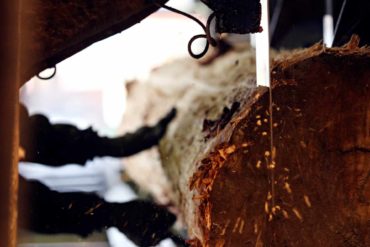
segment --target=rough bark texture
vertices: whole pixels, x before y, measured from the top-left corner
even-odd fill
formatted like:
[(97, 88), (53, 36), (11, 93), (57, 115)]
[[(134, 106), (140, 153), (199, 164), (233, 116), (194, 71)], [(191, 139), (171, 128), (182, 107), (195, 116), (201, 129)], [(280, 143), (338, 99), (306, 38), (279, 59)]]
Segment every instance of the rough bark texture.
[[(254, 63), (254, 53), (249, 50), (228, 52), (223, 59), (216, 60), (211, 66), (200, 66), (193, 58), (188, 58), (180, 59), (159, 67), (153, 70), (149, 79), (145, 81), (134, 81), (127, 84), (127, 93), (128, 97), (125, 115), (123, 116), (122, 132), (131, 132), (143, 125), (148, 125), (155, 124), (160, 117), (164, 115), (174, 106), (177, 108), (178, 112), (176, 119), (171, 123), (167, 132), (169, 137), (173, 131), (185, 115), (189, 115), (188, 108), (192, 105), (192, 101), (195, 95), (207, 95), (220, 93), (228, 83), (230, 77), (236, 82), (242, 83), (243, 79), (247, 75), (253, 75), (255, 70)], [(124, 162), (126, 170), (131, 178), (143, 188), (148, 191), (160, 202), (164, 204), (168, 203), (173, 198), (171, 194), (173, 190), (164, 174), (157, 148), (153, 148), (137, 155), (126, 158)], [(209, 113), (216, 117), (218, 113), (217, 109), (214, 109)], [(197, 154), (189, 149), (188, 158)], [(201, 128), (202, 122), (194, 124), (196, 128)], [(184, 187), (188, 182), (188, 178), (184, 178)], [(231, 73), (223, 74), (219, 72), (225, 70)], [(237, 70), (232, 69), (236, 67), (241, 67)], [(192, 148), (199, 148), (195, 146)]]
[[(370, 246), (370, 65), (370, 49), (357, 47), (355, 39), (345, 47), (333, 49), (325, 49), (320, 45), (304, 50), (276, 63), (272, 71), (273, 85), (273, 117), (270, 123), (269, 94), (267, 88), (257, 87), (246, 66), (245, 57), (223, 57), (210, 66), (215, 74), (209, 73), (201, 82), (194, 80), (193, 94), (186, 93), (178, 99), (179, 115), (161, 144), (160, 149), (163, 164), (172, 186), (175, 201), (181, 210), (194, 245), (207, 246)], [(235, 113), (229, 110), (235, 101), (240, 104), (239, 108), (234, 104)], [(271, 126), (273, 130), (273, 148), (270, 144)], [(207, 73), (198, 69), (198, 79)]]
[[(144, 0), (132, 0), (128, 1), (108, 0), (21, 0), (21, 6), (22, 30), (21, 37), (24, 42), (22, 48), (23, 64), (27, 65), (25, 67), (21, 78), (23, 83), (38, 73), (47, 68), (53, 66), (59, 62), (94, 43), (122, 31), (139, 22), (147, 16), (159, 8)], [(167, 1), (163, 0), (162, 3)]]

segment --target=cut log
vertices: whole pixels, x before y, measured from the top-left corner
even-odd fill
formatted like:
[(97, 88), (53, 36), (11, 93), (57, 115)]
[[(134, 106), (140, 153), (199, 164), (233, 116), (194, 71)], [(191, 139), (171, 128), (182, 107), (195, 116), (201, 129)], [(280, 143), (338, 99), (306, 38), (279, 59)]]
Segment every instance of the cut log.
[(273, 86), (272, 95), (272, 113), (269, 108), (269, 89), (255, 86), (255, 81), (247, 71), (245, 57), (231, 60), (230, 55), (220, 59), (229, 61), (222, 63), (217, 61), (212, 65), (214, 74), (194, 82), (197, 90), (178, 98), (179, 115), (160, 146), (162, 162), (172, 186), (175, 201), (180, 208), (194, 246), (370, 246), (370, 49), (358, 47), (355, 39), (345, 47), (325, 50), (321, 44), (297, 53), (276, 63), (272, 71)]

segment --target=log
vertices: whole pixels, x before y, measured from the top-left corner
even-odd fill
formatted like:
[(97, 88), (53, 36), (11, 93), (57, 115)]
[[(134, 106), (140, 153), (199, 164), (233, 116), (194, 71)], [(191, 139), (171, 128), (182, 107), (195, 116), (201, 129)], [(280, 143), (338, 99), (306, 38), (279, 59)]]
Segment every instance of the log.
[[(231, 69), (235, 67), (235, 61), (240, 60), (240, 66), (246, 69), (242, 72), (252, 76), (255, 70), (254, 63), (254, 53), (245, 48), (227, 53), (224, 59), (219, 59), (210, 66), (201, 66), (193, 59), (189, 57), (179, 59), (158, 67), (152, 71), (148, 80), (132, 81), (127, 83), (127, 103), (122, 125), (120, 132), (122, 134), (131, 132), (144, 125), (150, 125), (154, 124), (173, 107), (176, 106), (178, 113), (178, 117), (187, 112), (187, 108), (191, 103), (194, 94), (201, 92), (205, 94), (223, 89), (216, 84), (209, 83), (217, 80), (227, 82), (227, 75), (220, 76), (219, 72), (221, 68)], [(125, 169), (130, 179), (139, 185), (142, 190), (150, 193), (160, 204), (169, 204), (173, 199), (171, 185), (166, 176), (162, 167), (159, 153), (157, 147), (151, 149), (138, 154), (124, 159)], [(172, 125), (176, 125), (178, 121), (175, 119), (168, 130), (168, 135), (172, 130)], [(240, 70), (234, 73), (233, 78), (239, 77)]]
[[(160, 146), (162, 163), (171, 184), (174, 200), (181, 212), (194, 246), (370, 246), (370, 51), (368, 47), (358, 48), (358, 39), (354, 38), (345, 47), (328, 49), (319, 44), (276, 62), (272, 70), (272, 112), (270, 108), (270, 94), (268, 88), (256, 87), (253, 73), (249, 72), (246, 65), (254, 63), (244, 53), (220, 58), (211, 65), (194, 71), (187, 70), (193, 80), (193, 88), (174, 94), (177, 101), (178, 115)], [(183, 76), (178, 73), (172, 83), (177, 84)]]
[[(158, 9), (156, 5), (145, 0), (132, 0), (128, 1), (110, 0), (83, 0), (73, 1), (69, 0), (65, 1), (53, 0), (20, 0), (19, 12), (21, 21), (20, 26), (22, 30), (21, 35), (22, 44), (21, 48), (23, 69), (21, 75), (21, 82), (24, 83), (32, 77), (48, 67), (51, 67), (96, 42), (118, 33), (138, 23), (143, 19)], [(167, 0), (160, 0), (159, 3), (165, 3)]]

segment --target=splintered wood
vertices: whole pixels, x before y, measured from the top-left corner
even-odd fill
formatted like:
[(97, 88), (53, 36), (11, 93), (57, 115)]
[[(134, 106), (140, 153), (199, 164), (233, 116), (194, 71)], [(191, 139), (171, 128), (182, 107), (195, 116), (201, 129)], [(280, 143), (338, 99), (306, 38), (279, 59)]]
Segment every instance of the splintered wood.
[[(269, 107), (269, 93), (266, 88), (256, 87), (252, 74), (243, 72), (245, 66), (226, 67), (237, 59), (238, 55), (226, 55), (207, 67), (200, 68), (196, 71), (203, 76), (193, 84), (202, 84), (197, 93), (178, 98), (179, 114), (165, 139), (161, 142), (160, 149), (163, 164), (173, 188), (175, 201), (181, 210), (194, 246), (354, 246), (370, 246), (370, 178), (370, 49), (357, 47), (355, 40), (343, 48), (325, 49), (321, 44), (296, 53), (275, 63), (272, 73), (273, 121), (270, 126)], [(274, 134), (273, 149), (270, 148), (270, 129), (272, 125)], [(234, 112), (230, 111), (236, 101), (239, 107)], [(272, 182), (269, 174), (271, 168), (275, 174)], [(275, 190), (275, 199), (271, 190), (271, 182)], [(228, 122), (224, 121), (228, 112)], [(223, 70), (220, 64), (226, 65)]]

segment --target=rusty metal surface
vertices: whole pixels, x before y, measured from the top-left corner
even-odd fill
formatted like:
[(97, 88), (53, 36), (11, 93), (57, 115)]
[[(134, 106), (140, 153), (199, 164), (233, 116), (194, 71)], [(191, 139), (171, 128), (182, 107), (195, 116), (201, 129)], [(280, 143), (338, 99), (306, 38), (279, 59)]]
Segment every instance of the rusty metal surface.
[(12, 247), (16, 247), (17, 191), (17, 154), (18, 150), (17, 125), (18, 78), (18, 73), (20, 68), (18, 52), (18, 37), (19, 30), (17, 12), (19, 1), (0, 1), (0, 31), (2, 39), (0, 43), (0, 117), (0, 172), (1, 176), (0, 185), (0, 232), (1, 246)]

